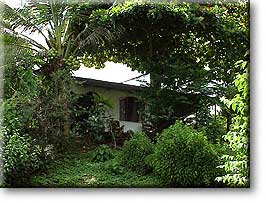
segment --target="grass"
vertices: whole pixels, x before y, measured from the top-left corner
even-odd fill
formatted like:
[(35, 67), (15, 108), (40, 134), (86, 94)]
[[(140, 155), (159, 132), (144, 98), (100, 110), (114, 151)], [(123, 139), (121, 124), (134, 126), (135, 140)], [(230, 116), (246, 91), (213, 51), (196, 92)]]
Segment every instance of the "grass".
[[(152, 174), (142, 175), (137, 173), (133, 171), (130, 171), (120, 165), (116, 158), (103, 162), (96, 163), (92, 161), (92, 156), (93, 152), (80, 153), (73, 155), (68, 155), (54, 161), (49, 164), (46, 171), (40, 172), (31, 178), (31, 187), (99, 187), (164, 187), (163, 183), (155, 176)], [(114, 151), (115, 156), (117, 157), (119, 151)]]

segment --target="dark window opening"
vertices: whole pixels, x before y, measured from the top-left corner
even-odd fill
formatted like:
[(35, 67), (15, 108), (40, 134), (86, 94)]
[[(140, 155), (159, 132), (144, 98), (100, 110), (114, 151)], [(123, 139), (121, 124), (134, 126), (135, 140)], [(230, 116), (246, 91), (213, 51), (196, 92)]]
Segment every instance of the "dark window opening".
[(127, 98), (120, 99), (120, 120), (122, 121), (139, 122), (139, 113), (140, 105), (138, 99), (134, 97), (125, 97)]

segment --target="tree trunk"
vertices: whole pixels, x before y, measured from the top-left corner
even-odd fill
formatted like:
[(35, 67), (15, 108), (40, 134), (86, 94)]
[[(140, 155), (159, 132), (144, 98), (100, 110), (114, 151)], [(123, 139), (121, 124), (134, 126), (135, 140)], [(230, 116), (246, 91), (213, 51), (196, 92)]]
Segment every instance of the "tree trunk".
[(70, 122), (70, 118), (69, 101), (67, 100), (71, 99), (67, 96), (68, 94), (68, 87), (62, 87), (63, 94), (64, 94), (61, 101), (63, 105), (64, 114), (63, 119), (64, 123), (63, 124), (63, 131), (64, 139), (67, 140), (69, 138), (71, 130)]

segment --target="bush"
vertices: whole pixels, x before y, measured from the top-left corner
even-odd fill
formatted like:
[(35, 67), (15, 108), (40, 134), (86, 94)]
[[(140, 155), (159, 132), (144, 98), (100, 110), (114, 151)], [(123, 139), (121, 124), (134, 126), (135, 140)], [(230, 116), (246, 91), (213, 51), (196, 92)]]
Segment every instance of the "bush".
[(159, 136), (154, 150), (154, 154), (148, 157), (147, 160), (151, 164), (153, 168), (155, 173), (159, 175), (162, 179), (164, 181), (171, 186), (188, 187), (193, 187), (206, 186), (210, 185), (215, 178), (217, 174), (216, 167), (218, 164), (219, 159), (217, 153), (214, 149), (211, 144), (207, 142), (206, 138), (201, 134), (194, 130), (190, 127), (183, 124), (177, 121), (176, 124), (163, 131), (163, 133)]
[(93, 161), (98, 162), (103, 162), (111, 159), (114, 158), (114, 155), (111, 148), (109, 146), (105, 145), (100, 145), (94, 152), (92, 158)]
[(121, 156), (121, 163), (126, 167), (132, 170), (142, 173), (144, 173), (148, 171), (150, 167), (145, 163), (145, 158), (153, 152), (153, 145), (150, 140), (146, 137), (144, 133), (135, 133), (130, 140), (126, 141), (123, 146)]
[(39, 168), (41, 163), (40, 159), (40, 155), (38, 150), (33, 143), (32, 139), (26, 136), (20, 136), (15, 134), (5, 141), (3, 151), (3, 159), (4, 163), (3, 168), (4, 182), (5, 186), (26, 186), (28, 179), (32, 172)]
[(120, 162), (119, 160), (115, 158), (116, 159), (113, 159), (106, 163), (105, 167), (106, 171), (110, 171), (113, 175), (118, 175), (123, 173), (124, 171), (125, 173), (124, 169), (123, 165), (122, 167)]

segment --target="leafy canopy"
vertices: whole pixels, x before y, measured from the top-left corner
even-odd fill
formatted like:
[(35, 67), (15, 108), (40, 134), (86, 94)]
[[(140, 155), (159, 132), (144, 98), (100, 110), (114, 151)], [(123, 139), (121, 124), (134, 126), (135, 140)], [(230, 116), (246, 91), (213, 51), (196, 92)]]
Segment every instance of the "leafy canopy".
[[(88, 22), (108, 28), (116, 29), (116, 25), (123, 26), (125, 30), (122, 36), (110, 44), (103, 44), (101, 48), (94, 53), (86, 56), (84, 61), (87, 66), (97, 65), (102, 68), (103, 63), (108, 60), (125, 63), (135, 70), (135, 69), (144, 73), (150, 73), (157, 74), (164, 85), (175, 90), (189, 92), (222, 93), (225, 87), (232, 85), (233, 78), (236, 72), (241, 71), (232, 65), (240, 59), (249, 46), (248, 25), (248, 13), (247, 4), (243, 3), (235, 4), (230, 3), (212, 4), (199, 4), (185, 3), (179, 4), (169, 3), (165, 4), (161, 3), (145, 3), (129, 1), (106, 9), (100, 9), (95, 11), (87, 18), (80, 19), (85, 23)], [(212, 84), (212, 89), (207, 85)]]

